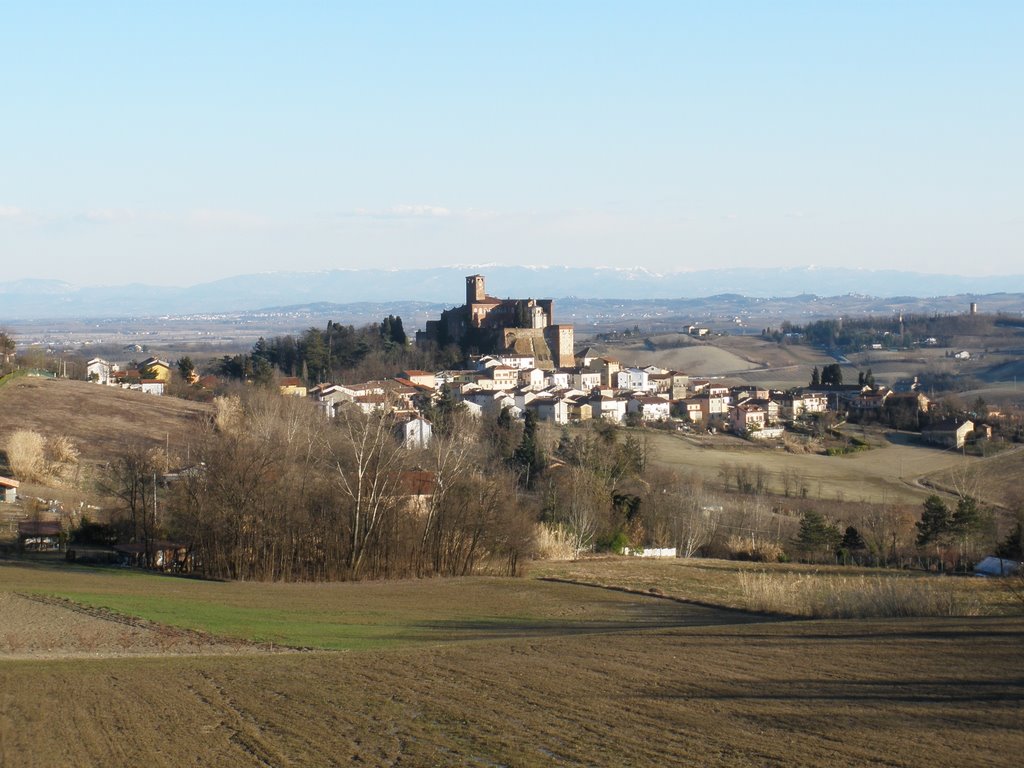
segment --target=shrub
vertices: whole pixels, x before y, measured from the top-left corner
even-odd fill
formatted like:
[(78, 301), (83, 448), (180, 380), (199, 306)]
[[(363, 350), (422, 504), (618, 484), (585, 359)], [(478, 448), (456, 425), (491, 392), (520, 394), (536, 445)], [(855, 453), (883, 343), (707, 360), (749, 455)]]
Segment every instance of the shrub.
[(602, 536), (598, 539), (596, 548), (600, 551), (610, 551), (619, 554), (623, 554), (630, 545), (629, 538), (625, 532), (619, 531), (613, 534)]
[(42, 481), (48, 479), (64, 479), (72, 474), (78, 462), (79, 452), (73, 442), (65, 436), (58, 436), (47, 439), (39, 433), (31, 430), (20, 430), (11, 434), (6, 443), (5, 447), (10, 467), (15, 476), (24, 481)]
[(538, 524), (535, 537), (536, 547), (536, 555), (539, 559), (550, 560), (572, 560), (574, 556), (574, 551), (571, 539), (561, 526), (551, 526), (544, 524)]
[(236, 396), (218, 396), (213, 399), (215, 410), (214, 423), (217, 430), (223, 433), (230, 433), (240, 427), (244, 415), (241, 400)]
[(779, 613), (816, 618), (885, 618), (939, 616), (973, 616), (982, 614), (980, 602), (970, 591), (969, 585), (942, 578), (918, 578), (889, 576), (829, 577), (804, 574), (777, 574), (744, 571), (739, 574), (741, 590), (747, 609), (772, 613)]
[(731, 559), (759, 562), (778, 562), (784, 555), (781, 545), (773, 541), (755, 540), (739, 535), (731, 535), (726, 543), (728, 554)]
[(18, 430), (10, 435), (6, 442), (5, 448), (11, 470), (16, 477), (24, 481), (35, 481), (42, 480), (46, 475), (46, 460), (45, 441), (42, 435), (37, 432), (29, 430)]

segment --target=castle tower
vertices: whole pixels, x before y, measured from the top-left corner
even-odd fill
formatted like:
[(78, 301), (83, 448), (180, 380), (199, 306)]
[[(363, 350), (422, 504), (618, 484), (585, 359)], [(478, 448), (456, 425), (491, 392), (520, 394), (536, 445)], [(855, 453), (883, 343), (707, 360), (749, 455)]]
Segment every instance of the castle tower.
[(478, 275), (466, 276), (466, 302), (467, 306), (482, 301), (486, 298), (485, 283), (485, 279), (483, 275)]

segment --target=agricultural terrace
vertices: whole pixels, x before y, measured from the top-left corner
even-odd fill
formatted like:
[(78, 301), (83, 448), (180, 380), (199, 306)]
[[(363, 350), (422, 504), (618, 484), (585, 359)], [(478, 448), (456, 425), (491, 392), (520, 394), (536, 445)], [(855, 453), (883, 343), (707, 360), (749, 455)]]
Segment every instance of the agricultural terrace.
[[(1006, 454), (989, 458), (964, 457), (960, 452), (925, 446), (909, 433), (881, 432), (876, 430), (866, 439), (872, 449), (839, 456), (827, 456), (820, 453), (802, 452), (799, 437), (790, 449), (752, 444), (732, 436), (721, 436), (715, 440), (668, 433), (649, 433), (648, 442), (653, 463), (672, 469), (699, 473), (707, 482), (720, 483), (736, 466), (758, 469), (765, 475), (768, 492), (783, 494), (787, 480), (792, 486), (789, 493), (814, 499), (880, 503), (920, 503), (932, 489), (921, 481), (931, 475), (943, 476), (965, 469), (988, 476), (987, 468), (991, 466), (994, 479), (1006, 465), (1018, 466), (1024, 455), (1016, 448)], [(861, 437), (857, 427), (855, 436)]]

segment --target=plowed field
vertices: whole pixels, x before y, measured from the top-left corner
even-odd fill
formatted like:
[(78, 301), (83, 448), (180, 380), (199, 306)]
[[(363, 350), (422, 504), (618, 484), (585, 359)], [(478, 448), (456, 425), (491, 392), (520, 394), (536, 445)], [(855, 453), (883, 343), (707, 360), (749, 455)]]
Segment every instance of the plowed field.
[[(218, 585), (118, 574), (50, 571), (0, 566), (0, 615), (24, 637), (55, 638), (56, 648), (28, 659), (0, 646), (0, 766), (434, 766), (830, 766), (1011, 765), (1024, 750), (1024, 621), (1015, 618), (842, 621), (783, 621), (634, 594), (526, 579), (405, 582), (382, 585)], [(9, 594), (33, 594), (32, 583), (49, 594), (76, 591), (159, 601), (190, 592), (199, 611), (265, 592), (254, 620), (301, 606), (316, 619), (404, 628), (387, 644), (364, 650), (269, 654), (240, 642), (185, 655), (160, 646), (142, 630), (127, 637), (118, 617)], [(75, 652), (75, 635), (104, 631), (75, 617), (114, 624), (104, 659)], [(132, 654), (135, 641), (147, 654)]]

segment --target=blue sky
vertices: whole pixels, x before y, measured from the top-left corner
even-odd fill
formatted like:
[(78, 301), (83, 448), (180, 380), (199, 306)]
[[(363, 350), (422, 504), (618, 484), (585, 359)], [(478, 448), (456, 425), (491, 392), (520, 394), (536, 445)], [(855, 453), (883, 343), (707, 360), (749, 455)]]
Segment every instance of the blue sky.
[(79, 284), (140, 282), (186, 285), (243, 272), (498, 263), (635, 266), (672, 271), (750, 265), (849, 265), (964, 274), (1024, 273), (1024, 2), (690, 3), (519, 2), (515, 3), (29, 3), (0, 1), (0, 254), (6, 278), (56, 278)]

